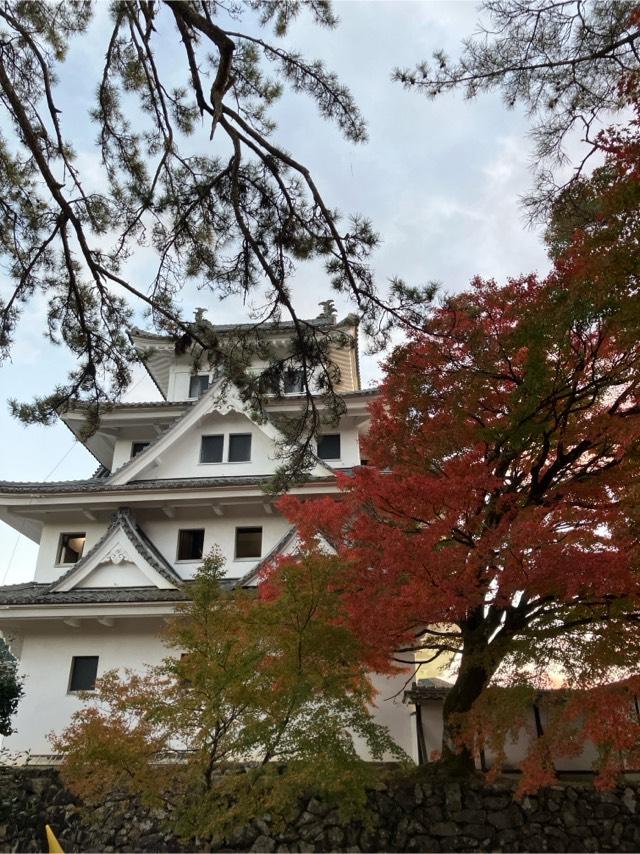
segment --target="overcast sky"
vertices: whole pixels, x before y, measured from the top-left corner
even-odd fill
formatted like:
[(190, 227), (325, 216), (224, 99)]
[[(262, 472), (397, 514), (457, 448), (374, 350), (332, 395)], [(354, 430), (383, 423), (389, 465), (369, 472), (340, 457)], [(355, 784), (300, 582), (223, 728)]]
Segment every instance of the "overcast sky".
[[(508, 111), (497, 95), (483, 96), (471, 102), (449, 95), (430, 102), (390, 81), (394, 66), (411, 65), (442, 46), (454, 55), (461, 39), (474, 30), (478, 16), (474, 2), (369, 2), (355, 0), (334, 4), (342, 22), (335, 31), (321, 30), (302, 17), (293, 25), (286, 42), (311, 57), (321, 57), (353, 91), (369, 125), (369, 143), (357, 147), (345, 141), (335, 126), (321, 119), (312, 101), (287, 93), (273, 111), (278, 123), (277, 140), (309, 167), (327, 202), (345, 212), (359, 212), (370, 218), (384, 240), (373, 261), (380, 283), (397, 274), (412, 284), (438, 280), (445, 291), (461, 290), (476, 273), (502, 281), (507, 277), (548, 267), (539, 234), (527, 228), (518, 198), (530, 187), (528, 121), (520, 111)], [(10, 398), (26, 399), (50, 391), (72, 365), (69, 355), (43, 339), (43, 305), (33, 304), (21, 322), (12, 362), (0, 368), (0, 480), (45, 480), (89, 477), (97, 463), (61, 422), (51, 427), (24, 427), (9, 416), (6, 401)], [(95, 171), (94, 129), (84, 118), (93, 93), (103, 50), (106, 7), (103, 3), (92, 28), (72, 49), (57, 83), (63, 124), (75, 144), (81, 164)], [(32, 579), (37, 546), (0, 522), (0, 584)], [(332, 295), (318, 267), (299, 268), (294, 289), (294, 303), (303, 315), (316, 316), (319, 301)], [(213, 323), (245, 320), (240, 303), (218, 303), (193, 289), (182, 296), (186, 315), (197, 305), (209, 306), (208, 317)], [(130, 399), (158, 399), (154, 386), (138, 371)], [(379, 373), (379, 355), (363, 358), (365, 382), (374, 383)], [(149, 258), (141, 254), (129, 267), (139, 286), (144, 283)], [(341, 314), (352, 308), (337, 299)]]

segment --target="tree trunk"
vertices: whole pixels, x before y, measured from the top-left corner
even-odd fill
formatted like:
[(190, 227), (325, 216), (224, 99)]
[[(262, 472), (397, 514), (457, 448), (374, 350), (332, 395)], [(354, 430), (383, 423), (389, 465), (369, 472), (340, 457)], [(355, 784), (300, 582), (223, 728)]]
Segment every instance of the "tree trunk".
[(458, 717), (468, 712), (488, 684), (494, 670), (475, 660), (471, 662), (463, 654), (461, 664), (455, 684), (446, 696), (443, 708), (443, 723), (442, 762), (453, 771), (459, 773), (472, 773), (475, 769), (474, 757), (468, 747), (461, 744), (461, 734), (464, 722)]

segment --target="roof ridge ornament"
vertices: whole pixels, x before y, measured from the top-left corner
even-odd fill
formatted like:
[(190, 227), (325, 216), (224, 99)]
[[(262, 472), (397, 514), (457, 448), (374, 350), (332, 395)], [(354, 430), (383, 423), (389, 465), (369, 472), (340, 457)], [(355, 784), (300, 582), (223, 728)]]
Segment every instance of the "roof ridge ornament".
[(322, 319), (332, 324), (335, 324), (337, 319), (337, 310), (333, 299), (328, 299), (318, 303), (322, 308), (322, 312), (319, 314), (317, 319)]

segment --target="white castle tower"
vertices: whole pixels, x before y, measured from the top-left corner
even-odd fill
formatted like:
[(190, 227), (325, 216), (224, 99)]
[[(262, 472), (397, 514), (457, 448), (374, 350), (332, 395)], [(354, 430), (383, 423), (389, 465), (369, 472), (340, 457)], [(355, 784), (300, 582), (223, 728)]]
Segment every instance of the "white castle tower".
[[(80, 703), (77, 691), (91, 689), (101, 673), (113, 668), (139, 669), (158, 662), (168, 653), (158, 637), (164, 620), (187, 595), (184, 586), (214, 544), (226, 558), (227, 584), (252, 584), (262, 563), (278, 553), (295, 551), (296, 533), (262, 488), (279, 465), (276, 449), (281, 436), (272, 422), (257, 423), (233, 386), (226, 385), (206, 368), (195, 374), (192, 353), (177, 353), (173, 338), (133, 329), (132, 339), (163, 398), (160, 402), (118, 404), (102, 415), (98, 431), (84, 439), (85, 409), (79, 405), (62, 416), (64, 422), (94, 456), (100, 466), (87, 480), (34, 483), (0, 482), (0, 519), (40, 545), (34, 581), (0, 587), (0, 632), (6, 638), (26, 677), (25, 692), (14, 722), (17, 732), (4, 741), (7, 749), (45, 756), (52, 751), (46, 735), (63, 730)], [(308, 479), (290, 490), (299, 496), (336, 494), (335, 473), (361, 465), (359, 442), (368, 425), (368, 405), (374, 393), (360, 389), (357, 318), (350, 316), (337, 323), (331, 305), (325, 303), (321, 316), (309, 321), (321, 334), (340, 333), (330, 347), (330, 358), (339, 369), (338, 389), (347, 407), (338, 424), (321, 437), (317, 447), (317, 462)], [(375, 716), (410, 755), (415, 753), (415, 739), (409, 709), (401, 703), (404, 678), (381, 680)], [(305, 402), (294, 371), (279, 394), (268, 399), (267, 416), (294, 415)], [(261, 328), (273, 346), (286, 350), (293, 334), (293, 323), (264, 324)], [(239, 326), (213, 326), (216, 336), (228, 339), (238, 334)], [(201, 309), (195, 323), (203, 323)]]

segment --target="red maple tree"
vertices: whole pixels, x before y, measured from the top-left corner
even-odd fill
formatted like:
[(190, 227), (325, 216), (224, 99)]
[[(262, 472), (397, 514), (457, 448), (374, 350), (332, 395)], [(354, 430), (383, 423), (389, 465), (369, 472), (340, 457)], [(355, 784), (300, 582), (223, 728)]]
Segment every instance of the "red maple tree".
[[(602, 689), (618, 679), (615, 696), (629, 702), (618, 681), (635, 672), (640, 656), (640, 571), (638, 495), (640, 450), (640, 338), (639, 283), (640, 138), (637, 115), (637, 80), (626, 85), (637, 116), (627, 127), (600, 135), (605, 164), (589, 179), (581, 180), (562, 196), (548, 234), (555, 264), (548, 277), (525, 276), (499, 284), (476, 278), (471, 287), (430, 312), (422, 333), (415, 333), (387, 359), (380, 395), (371, 406), (371, 426), (364, 452), (370, 464), (340, 478), (340, 500), (282, 500), (282, 509), (298, 527), (309, 549), (321, 533), (344, 561), (343, 596), (346, 617), (369, 650), (371, 666), (382, 670), (397, 649), (428, 648), (434, 660), (453, 654), (458, 662), (457, 676), (444, 704), (443, 760), (467, 766), (473, 761), (464, 721), (492, 680), (512, 683), (557, 671), (569, 687), (594, 690), (600, 712), (613, 695)], [(613, 738), (611, 727), (600, 726), (602, 737)], [(593, 739), (599, 727), (583, 727)], [(640, 746), (639, 726), (632, 735)]]

